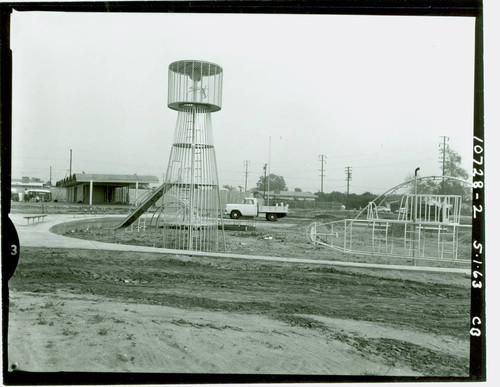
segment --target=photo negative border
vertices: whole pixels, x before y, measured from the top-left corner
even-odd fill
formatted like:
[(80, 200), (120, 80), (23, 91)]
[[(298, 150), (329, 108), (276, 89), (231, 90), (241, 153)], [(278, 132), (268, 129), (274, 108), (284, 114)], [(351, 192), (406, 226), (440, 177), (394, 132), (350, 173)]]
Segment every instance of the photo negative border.
[[(484, 178), (485, 174), (483, 40), (483, 5), (481, 0), (406, 0), (328, 0), (239, 1), (235, 0), (192, 1), (181, 0), (175, 1), (59, 2), (10, 2), (0, 4), (0, 43), (1, 165), (1, 187), (2, 285), (3, 382), (10, 385), (111, 384), (169, 383), (174, 384), (199, 383), (272, 383), (345, 382), (478, 381), (486, 381), (485, 261), (485, 223)], [(359, 376), (339, 375), (263, 375), (231, 374), (196, 374), (86, 373), (72, 372), (44, 373), (38, 372), (8, 371), (7, 333), (8, 321), (8, 280), (14, 272), (21, 248), (16, 232), (8, 216), (10, 209), (12, 120), (12, 54), (10, 48), (10, 18), (13, 10), (20, 12), (36, 11), (49, 12), (88, 12), (95, 13), (122, 12), (133, 13), (217, 13), (349, 15), (432, 16), (459, 16), (475, 18), (473, 153), (473, 217), (471, 265), (470, 346), (470, 375), (464, 378)]]

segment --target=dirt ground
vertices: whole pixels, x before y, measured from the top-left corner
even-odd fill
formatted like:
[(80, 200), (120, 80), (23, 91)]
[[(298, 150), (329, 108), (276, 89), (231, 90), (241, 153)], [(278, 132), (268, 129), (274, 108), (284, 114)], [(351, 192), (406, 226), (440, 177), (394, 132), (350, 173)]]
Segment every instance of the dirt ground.
[(196, 373), (391, 375), (467, 376), (469, 363), (469, 280), (465, 275), (351, 268), (335, 268), (313, 265), (181, 256), (163, 254), (59, 249), (23, 248), (19, 267), (10, 282), (9, 361), (11, 368), (33, 371), (62, 371)]
[[(346, 254), (326, 247), (313, 245), (308, 240), (306, 234), (308, 226), (315, 220), (314, 216), (310, 217), (297, 216), (284, 218), (276, 222), (270, 222), (261, 217), (250, 222), (254, 229), (243, 231), (225, 230), (224, 238), (219, 230), (219, 252), (264, 256), (269, 256), (357, 262), (366, 262), (378, 264), (413, 265), (413, 260), (409, 258), (386, 257), (374, 255), (369, 256)], [(146, 230), (142, 229), (139, 231), (128, 228), (115, 230), (109, 229), (114, 225), (120, 223), (120, 219), (102, 218), (104, 224), (100, 225), (89, 224), (84, 221), (60, 233), (65, 236), (114, 243), (159, 247), (163, 247), (162, 238), (162, 231), (149, 226), (149, 222), (146, 222)], [(467, 264), (456, 262), (421, 260), (416, 264), (420, 266), (466, 268)], [(320, 221), (325, 221), (325, 216), (319, 216)], [(226, 225), (231, 224), (231, 220), (225, 219)], [(334, 215), (330, 219), (336, 219)]]
[[(19, 265), (9, 284), (10, 292), (8, 351), (10, 368), (29, 371), (65, 371), (215, 374), (283, 374), (298, 375), (469, 376), (469, 337), (470, 281), (467, 275), (340, 267), (322, 265), (185, 256), (157, 253), (22, 247)], [(332, 214), (318, 214), (299, 211), (277, 222), (256, 221), (257, 230), (245, 232), (226, 231), (226, 252), (327, 260), (367, 261), (367, 257), (348, 256), (308, 244), (305, 235), (306, 226), (314, 219), (332, 218)], [(83, 227), (65, 231), (68, 236), (131, 244), (149, 244), (148, 233), (122, 231), (111, 233), (103, 228)], [(49, 213), (88, 213), (94, 215), (127, 213), (124, 208), (96, 209), (51, 203), (43, 209)], [(15, 203), (13, 213), (37, 213), (39, 204)], [(370, 256), (369, 263), (411, 264), (410, 260), (393, 260)]]

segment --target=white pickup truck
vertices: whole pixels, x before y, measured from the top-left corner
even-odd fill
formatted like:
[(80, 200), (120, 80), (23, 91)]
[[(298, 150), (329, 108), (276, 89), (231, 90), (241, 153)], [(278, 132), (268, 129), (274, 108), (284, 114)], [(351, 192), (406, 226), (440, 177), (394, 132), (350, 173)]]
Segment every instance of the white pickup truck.
[(255, 217), (261, 214), (265, 215), (266, 219), (269, 221), (275, 221), (279, 218), (285, 217), (288, 213), (288, 205), (263, 206), (259, 206), (256, 198), (245, 198), (241, 204), (226, 204), (225, 213), (233, 219), (237, 219), (241, 217)]

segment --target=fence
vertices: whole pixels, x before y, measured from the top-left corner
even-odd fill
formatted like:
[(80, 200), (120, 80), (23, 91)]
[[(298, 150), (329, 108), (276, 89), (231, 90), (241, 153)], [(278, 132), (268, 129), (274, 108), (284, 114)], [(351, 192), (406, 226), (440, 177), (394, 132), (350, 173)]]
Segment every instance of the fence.
[(285, 201), (289, 206), (289, 208), (296, 209), (307, 209), (328, 210), (341, 210), (342, 204), (334, 202), (324, 202), (297, 200)]

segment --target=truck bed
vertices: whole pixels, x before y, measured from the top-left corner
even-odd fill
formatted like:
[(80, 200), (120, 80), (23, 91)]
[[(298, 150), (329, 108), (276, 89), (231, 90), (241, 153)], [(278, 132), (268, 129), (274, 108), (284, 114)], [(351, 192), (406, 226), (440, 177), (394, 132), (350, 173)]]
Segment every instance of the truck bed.
[(259, 213), (288, 213), (288, 207), (284, 206), (259, 206)]

